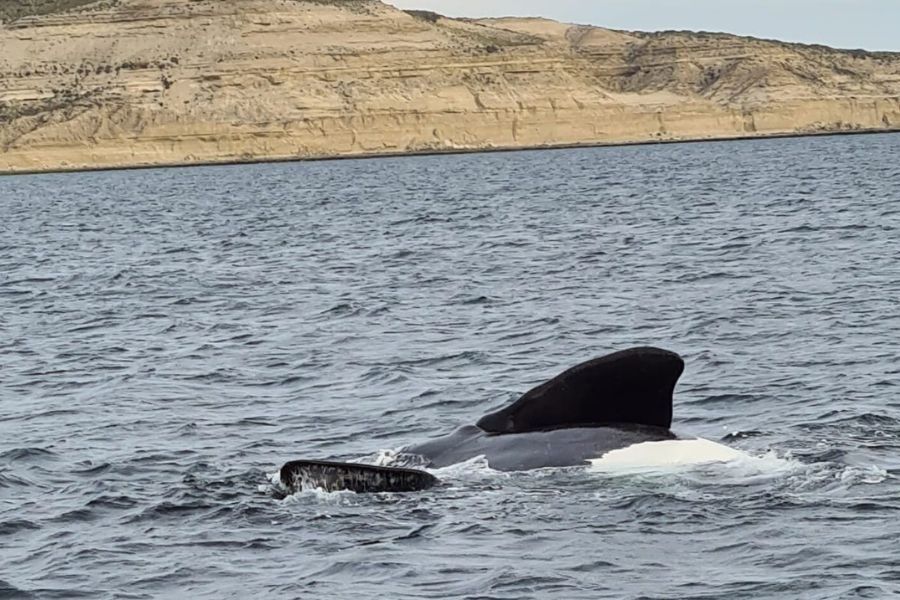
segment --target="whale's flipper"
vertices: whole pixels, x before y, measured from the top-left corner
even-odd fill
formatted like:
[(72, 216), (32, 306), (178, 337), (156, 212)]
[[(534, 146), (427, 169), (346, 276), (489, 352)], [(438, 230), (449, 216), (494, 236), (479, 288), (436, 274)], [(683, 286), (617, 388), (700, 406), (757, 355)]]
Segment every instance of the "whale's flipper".
[(622, 351), (580, 364), (528, 392), (510, 406), (485, 416), (477, 422), (478, 427), (490, 433), (518, 433), (591, 424), (620, 423), (646, 425), (669, 429), (672, 418), (672, 395), (677, 381), (684, 369), (684, 362), (678, 354), (657, 348), (645, 347)]
[(294, 493), (306, 489), (321, 489), (328, 492), (343, 491), (351, 491), (359, 493), (396, 492), (409, 492), (425, 490), (437, 484), (438, 480), (433, 475), (419, 470), (347, 463), (319, 461), (294, 461), (284, 465), (280, 472), (280, 479), (283, 485)]

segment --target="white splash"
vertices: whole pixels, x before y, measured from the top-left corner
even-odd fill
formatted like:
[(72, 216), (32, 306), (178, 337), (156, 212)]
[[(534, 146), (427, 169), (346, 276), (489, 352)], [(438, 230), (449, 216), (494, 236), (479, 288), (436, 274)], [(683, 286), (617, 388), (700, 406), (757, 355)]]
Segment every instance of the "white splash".
[(271, 486), (277, 487), (281, 487), (282, 485), (280, 477), (280, 469), (270, 473), (267, 473), (267, 477)]
[(433, 473), (439, 476), (443, 476), (458, 477), (462, 475), (481, 474), (497, 474), (502, 473), (493, 469), (489, 466), (487, 458), (483, 455), (479, 455), (462, 462), (450, 465), (445, 467), (432, 470)]
[(389, 449), (380, 449), (378, 452), (373, 463), (376, 466), (383, 466), (381, 467), (392, 466), (395, 462), (399, 454), (398, 451)]
[(665, 468), (690, 466), (744, 460), (752, 460), (751, 456), (743, 452), (705, 439), (700, 438), (688, 440), (670, 440), (642, 443), (609, 452), (597, 459), (591, 460), (590, 470), (596, 472), (613, 472), (643, 470), (655, 470)]

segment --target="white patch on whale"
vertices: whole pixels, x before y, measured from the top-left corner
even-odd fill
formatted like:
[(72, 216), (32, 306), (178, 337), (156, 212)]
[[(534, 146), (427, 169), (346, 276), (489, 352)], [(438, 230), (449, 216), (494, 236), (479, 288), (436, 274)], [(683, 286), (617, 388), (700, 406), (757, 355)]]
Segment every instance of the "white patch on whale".
[(590, 470), (598, 472), (610, 472), (690, 466), (726, 462), (752, 458), (744, 452), (705, 439), (699, 438), (687, 440), (671, 440), (644, 442), (608, 452), (598, 459), (592, 459)]

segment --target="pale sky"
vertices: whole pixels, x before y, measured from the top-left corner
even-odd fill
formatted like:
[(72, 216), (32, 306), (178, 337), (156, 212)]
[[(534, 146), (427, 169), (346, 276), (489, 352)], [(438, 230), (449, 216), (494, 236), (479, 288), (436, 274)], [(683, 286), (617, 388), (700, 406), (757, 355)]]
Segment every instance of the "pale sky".
[(900, 51), (900, 0), (586, 0), (385, 0), (398, 7), (430, 10), (450, 16), (478, 17), (483, 16), (542, 16), (568, 22), (593, 24), (617, 29), (640, 30), (680, 29), (717, 31), (797, 42), (818, 43), (841, 48)]

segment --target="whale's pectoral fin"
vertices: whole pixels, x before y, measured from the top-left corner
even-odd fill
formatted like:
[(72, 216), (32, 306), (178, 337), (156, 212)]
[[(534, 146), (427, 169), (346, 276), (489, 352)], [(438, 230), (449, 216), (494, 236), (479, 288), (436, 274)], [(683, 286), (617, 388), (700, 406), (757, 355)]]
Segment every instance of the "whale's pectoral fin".
[(321, 461), (294, 461), (284, 465), (280, 472), (280, 481), (292, 492), (315, 489), (321, 489), (328, 492), (343, 491), (351, 491), (359, 493), (397, 492), (407, 492), (420, 491), (432, 487), (438, 483), (437, 478), (427, 472), (419, 470), (348, 463)]
[(528, 392), (510, 406), (482, 418), (476, 425), (489, 433), (514, 433), (600, 423), (627, 423), (653, 426), (667, 429), (671, 426), (672, 412), (672, 395), (677, 381), (684, 369), (684, 362), (677, 354), (656, 348), (645, 347), (622, 351), (580, 364)]

